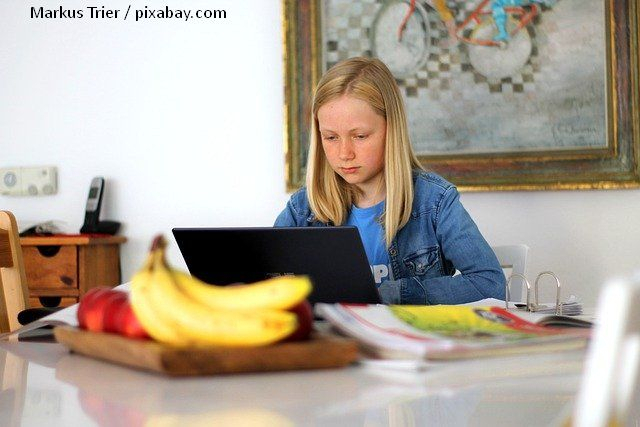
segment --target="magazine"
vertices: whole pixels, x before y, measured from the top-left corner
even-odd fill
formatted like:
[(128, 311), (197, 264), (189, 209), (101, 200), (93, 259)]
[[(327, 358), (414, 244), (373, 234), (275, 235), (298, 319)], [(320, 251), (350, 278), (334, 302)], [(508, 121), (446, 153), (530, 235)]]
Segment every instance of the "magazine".
[(358, 340), (364, 353), (373, 357), (403, 359), (457, 359), (474, 357), (575, 349), (585, 347), (590, 334), (590, 328), (554, 328), (530, 322), (503, 308), (492, 306), (437, 305), (433, 306), (384, 305), (348, 304), (321, 304), (316, 305), (316, 313), (329, 322), (336, 331)]
[[(596, 320), (594, 316), (583, 313), (581, 302), (579, 313), (567, 313), (564, 309), (562, 315), (555, 314), (555, 305), (553, 310), (538, 310), (531, 312), (519, 306), (526, 306), (526, 304), (510, 303), (510, 309), (516, 316), (532, 323), (545, 326), (558, 327), (569, 327), (588, 328), (593, 327)], [(489, 298), (469, 303), (463, 304), (465, 306), (486, 306), (505, 307), (505, 301), (492, 298)], [(576, 298), (572, 295), (567, 303), (564, 304), (565, 308), (568, 303), (577, 303)], [(540, 304), (550, 306), (552, 304)]]

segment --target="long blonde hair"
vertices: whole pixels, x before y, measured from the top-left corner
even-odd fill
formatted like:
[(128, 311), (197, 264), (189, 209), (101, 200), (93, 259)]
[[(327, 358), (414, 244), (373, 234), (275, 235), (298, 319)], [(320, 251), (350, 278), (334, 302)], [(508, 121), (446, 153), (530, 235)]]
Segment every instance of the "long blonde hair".
[(388, 68), (380, 60), (373, 58), (356, 57), (340, 62), (328, 70), (319, 81), (313, 98), (310, 143), (306, 180), (307, 193), (312, 212), (319, 221), (341, 225), (346, 221), (351, 207), (358, 193), (358, 189), (344, 181), (329, 165), (322, 146), (318, 120), (318, 110), (327, 103), (343, 95), (349, 95), (367, 102), (375, 112), (386, 119), (386, 135), (384, 169), (384, 179), (386, 195), (385, 211), (383, 221), (386, 243), (389, 247), (398, 230), (404, 226), (410, 218), (413, 199), (413, 188), (412, 169), (423, 169), (412, 149), (409, 137), (404, 103), (394, 78)]

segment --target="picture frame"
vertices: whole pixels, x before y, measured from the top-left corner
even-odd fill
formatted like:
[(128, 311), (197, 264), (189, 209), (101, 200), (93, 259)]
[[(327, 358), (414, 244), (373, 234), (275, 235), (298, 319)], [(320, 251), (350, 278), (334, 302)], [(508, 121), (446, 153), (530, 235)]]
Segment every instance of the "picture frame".
[[(604, 28), (602, 47), (604, 64), (602, 78), (604, 96), (596, 103), (603, 113), (593, 116), (602, 121), (601, 137), (597, 138), (589, 146), (553, 146), (541, 136), (539, 144), (530, 125), (521, 131), (514, 127), (514, 135), (531, 135), (534, 147), (530, 149), (516, 146), (499, 149), (472, 148), (467, 151), (449, 151), (447, 141), (442, 142), (445, 151), (416, 152), (424, 167), (441, 175), (456, 185), (460, 191), (615, 189), (640, 187), (640, 129), (639, 74), (639, 34), (640, 8), (635, 0), (603, 0), (602, 24)], [(329, 34), (332, 24), (328, 20), (330, 0), (282, 0), (283, 16), (285, 95), (285, 162), (287, 191), (293, 191), (304, 184), (306, 159), (308, 153), (312, 92), (327, 65), (342, 58), (328, 59), (329, 53), (323, 35)], [(579, 111), (573, 119), (565, 124), (558, 122), (555, 126), (577, 141), (583, 140), (575, 120), (594, 121), (587, 116), (583, 117)], [(400, 3), (404, 0), (361, 0), (379, 9), (389, 2)], [(549, 127), (533, 117), (531, 122), (541, 135)], [(363, 37), (371, 37), (371, 20), (364, 24)], [(411, 132), (413, 110), (408, 104), (407, 112)], [(481, 109), (473, 113), (473, 117), (491, 116)], [(553, 121), (562, 116), (552, 111), (546, 115)], [(525, 125), (524, 120), (513, 120), (514, 126)], [(471, 135), (467, 145), (472, 146), (477, 138)], [(346, 24), (352, 29), (357, 22), (351, 20)], [(467, 30), (460, 37), (474, 37)], [(373, 56), (370, 49), (363, 52), (364, 56)], [(405, 83), (401, 77), (395, 76), (401, 85)], [(507, 79), (508, 83), (517, 90), (518, 86)], [(581, 46), (573, 46), (573, 51), (579, 51)], [(595, 134), (592, 128), (588, 126), (589, 134)], [(591, 23), (581, 23), (587, 28)], [(405, 84), (401, 89), (408, 90)]]

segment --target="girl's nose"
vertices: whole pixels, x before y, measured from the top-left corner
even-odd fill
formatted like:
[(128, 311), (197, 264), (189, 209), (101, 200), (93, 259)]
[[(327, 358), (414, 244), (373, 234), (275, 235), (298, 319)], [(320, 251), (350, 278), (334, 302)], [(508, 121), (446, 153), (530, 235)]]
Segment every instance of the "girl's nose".
[(340, 146), (339, 157), (342, 160), (350, 160), (354, 158), (355, 154), (351, 141), (346, 140), (342, 140), (345, 142), (341, 142)]

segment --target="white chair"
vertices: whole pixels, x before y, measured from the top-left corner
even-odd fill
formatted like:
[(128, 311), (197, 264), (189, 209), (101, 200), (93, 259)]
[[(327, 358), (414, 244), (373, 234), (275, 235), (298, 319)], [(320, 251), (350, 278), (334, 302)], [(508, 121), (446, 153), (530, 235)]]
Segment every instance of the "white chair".
[(640, 273), (635, 277), (628, 280), (616, 279), (605, 285), (599, 296), (596, 314), (596, 325), (588, 348), (581, 385), (574, 407), (574, 415), (572, 425), (579, 427), (638, 426), (640, 419), (640, 313), (638, 309), (640, 302)]
[[(499, 262), (505, 273), (506, 280), (513, 274), (518, 274), (525, 276), (527, 258), (529, 247), (523, 244), (514, 245), (494, 246), (492, 248), (497, 257)], [(525, 287), (524, 280), (520, 277), (515, 276), (509, 285), (510, 297), (510, 302), (519, 302), (523, 301), (523, 295), (526, 295), (526, 291), (522, 292)]]

